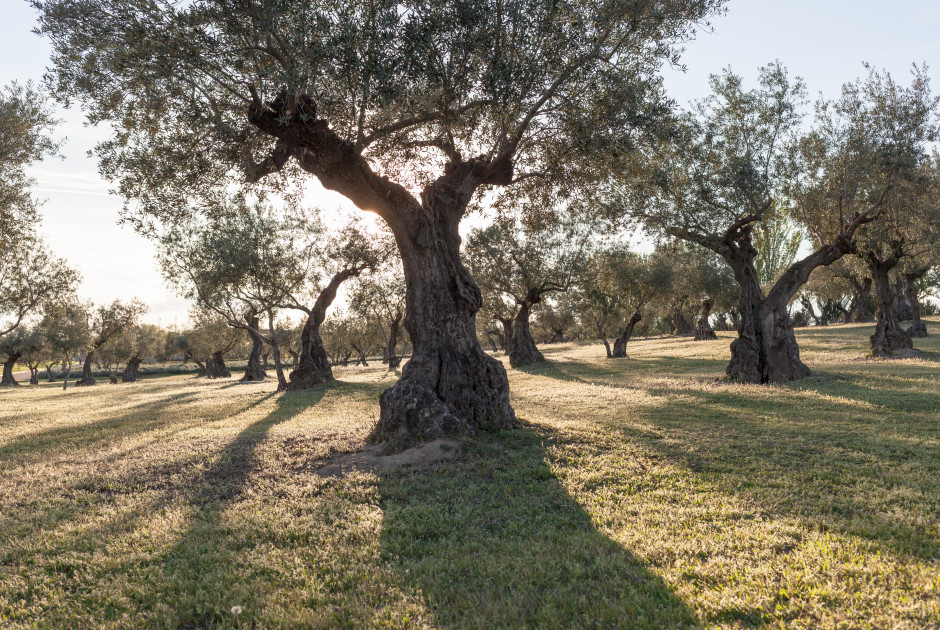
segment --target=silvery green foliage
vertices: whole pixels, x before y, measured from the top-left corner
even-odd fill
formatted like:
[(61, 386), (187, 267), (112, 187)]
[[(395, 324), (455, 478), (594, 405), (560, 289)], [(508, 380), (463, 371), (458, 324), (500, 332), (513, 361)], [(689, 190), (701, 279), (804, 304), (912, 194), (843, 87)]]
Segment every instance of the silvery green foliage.
[[(97, 148), (102, 172), (129, 202), (124, 214), (145, 231), (153, 219), (177, 219), (195, 206), (216, 207), (228, 184), (250, 181), (257, 187), (296, 191), (297, 150), (286, 156), (272, 136), (249, 123), (248, 110), (265, 111), (276, 101), (285, 121), (302, 104), (307, 125), (322, 119), (347, 147), (349, 156), (362, 156), (369, 166), (415, 192), (442, 173), (446, 164), (481, 155), (510, 164), (517, 178), (530, 175), (570, 182), (574, 176), (594, 177), (605, 161), (627, 149), (669, 109), (657, 72), (663, 62), (677, 62), (681, 44), (722, 7), (723, 0), (603, 0), (599, 2), (522, 0), (460, 0), (411, 2), (268, 0), (176, 2), (169, 0), (33, 0), (40, 13), (39, 31), (54, 44), (52, 87), (61, 100), (82, 102), (92, 123), (108, 122), (115, 133)], [(332, 163), (309, 168), (330, 188), (330, 174), (349, 165)]]

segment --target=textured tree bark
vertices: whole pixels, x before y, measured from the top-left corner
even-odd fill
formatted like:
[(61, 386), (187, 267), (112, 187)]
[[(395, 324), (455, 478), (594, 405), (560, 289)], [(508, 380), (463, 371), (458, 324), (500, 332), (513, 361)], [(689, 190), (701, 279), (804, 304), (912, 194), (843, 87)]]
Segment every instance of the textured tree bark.
[(302, 169), (316, 176), (325, 188), (340, 192), (360, 208), (377, 212), (392, 228), (401, 255), (406, 284), (406, 312), (403, 323), (410, 336), (414, 350), (397, 383), (381, 395), (379, 420), (369, 438), (373, 441), (393, 441), (403, 444), (447, 434), (471, 433), (479, 429), (497, 429), (515, 426), (515, 415), (509, 403), (508, 378), (502, 364), (485, 353), (477, 340), (475, 317), (482, 303), (479, 289), (460, 261), (458, 225), (474, 193), (482, 185), (507, 185), (513, 181), (512, 155), (518, 142), (509, 141), (496, 158), (480, 157), (464, 160), (457, 151), (445, 149), (450, 158), (441, 177), (423, 189), (420, 202), (403, 187), (373, 172), (356, 146), (333, 133), (327, 120), (316, 118), (316, 105), (311, 97), (285, 93), (266, 105), (256, 98), (247, 111), (249, 122), (280, 142), (268, 159), (250, 166), (247, 178), (255, 180), (281, 168), (292, 155)]
[(141, 358), (135, 355), (129, 359), (127, 364), (123, 372), (121, 380), (123, 382), (136, 382), (140, 377), (140, 373), (139, 369), (141, 362)]
[(821, 263), (819, 253), (792, 265), (779, 279), (767, 297), (763, 294), (754, 263), (756, 252), (752, 244), (749, 230), (739, 236), (725, 253), (725, 257), (732, 269), (741, 290), (738, 309), (741, 317), (738, 327), (738, 338), (731, 343), (731, 357), (726, 372), (731, 379), (740, 382), (760, 384), (795, 380), (808, 376), (811, 372), (800, 359), (792, 321), (789, 316), (787, 306), (789, 299), (806, 280), (813, 269)]
[(513, 324), (513, 343), (510, 355), (510, 364), (513, 368), (543, 362), (545, 358), (537, 348), (531, 333), (529, 319), (531, 311), (531, 305), (527, 302), (522, 302)]
[(17, 352), (8, 355), (3, 365), (2, 377), (0, 377), (0, 386), (20, 386), (13, 375), (13, 368), (23, 353)]
[(248, 332), (252, 345), (244, 374), (240, 380), (243, 382), (259, 382), (264, 380), (267, 376), (261, 364), (261, 355), (264, 348), (264, 341), (260, 335), (256, 332), (259, 328), (259, 317), (253, 313), (245, 317), (245, 322), (249, 328), (245, 330)]
[(895, 309), (896, 301), (896, 295), (895, 288), (890, 281), (889, 273), (898, 263), (898, 256), (893, 256), (883, 260), (876, 258), (872, 253), (867, 258), (869, 270), (872, 276), (877, 302), (876, 323), (875, 332), (870, 338), (871, 355), (875, 357), (890, 357), (897, 351), (913, 348), (913, 343), (910, 336), (900, 327), (897, 313)]
[(716, 335), (709, 322), (712, 307), (712, 303), (710, 299), (706, 299), (702, 301), (700, 315), (698, 323), (696, 327), (695, 340), (697, 341), (718, 339)]
[(82, 386), (92, 386), (97, 383), (92, 371), (92, 363), (94, 359), (94, 350), (87, 352), (83, 366), (82, 377), (79, 384)]
[(205, 368), (207, 378), (228, 378), (232, 376), (226, 365), (224, 359), (223, 351), (216, 351), (207, 359)]
[(921, 309), (918, 297), (918, 292), (916, 282), (927, 270), (919, 273), (904, 273), (906, 297), (912, 308), (912, 324), (906, 331), (909, 336), (913, 338), (923, 338), (928, 336), (927, 328), (921, 318)]
[(463, 212), (480, 181), (475, 171), (480, 166), (471, 160), (450, 167), (449, 173), (423, 191), (421, 211), (396, 214), (390, 223), (401, 253), (406, 283), (406, 312), (403, 323), (413, 343), (413, 352), (398, 382), (382, 394), (380, 418), (370, 437), (374, 441), (392, 440), (401, 443), (410, 443), (447, 434), (472, 433), (480, 429), (509, 428), (515, 426), (515, 414), (509, 402), (508, 376), (501, 363), (484, 352), (476, 336), (476, 315), (482, 304), (481, 294), (472, 277), (460, 261), (458, 225)]
[[(627, 358), (626, 348), (636, 326), (643, 318), (638, 308), (628, 321), (623, 333), (615, 339), (612, 353), (608, 350), (608, 358)], [(606, 338), (605, 345), (607, 345)]]

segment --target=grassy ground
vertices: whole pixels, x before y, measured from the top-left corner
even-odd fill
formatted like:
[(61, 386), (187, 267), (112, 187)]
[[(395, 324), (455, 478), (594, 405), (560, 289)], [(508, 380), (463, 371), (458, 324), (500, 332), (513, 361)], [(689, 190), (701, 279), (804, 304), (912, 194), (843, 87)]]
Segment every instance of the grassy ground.
[(378, 395), (394, 380), (379, 367), (339, 369), (337, 385), (299, 394), (275, 396), (272, 383), (245, 385), (180, 376), (152, 377), (137, 384), (60, 390), (53, 384), (0, 393), (0, 627), (376, 627), (380, 628), (637, 627), (938, 628), (940, 610), (940, 321), (930, 321), (931, 338), (917, 342), (922, 358), (891, 361), (862, 360), (868, 327), (847, 326), (799, 332), (804, 358), (816, 375), (785, 387), (740, 386), (719, 382), (730, 341), (653, 340), (631, 343), (628, 361), (605, 361), (600, 346), (561, 345), (547, 348), (548, 366), (509, 371), (520, 428), (461, 442), (453, 459), (431, 465), (324, 478), (317, 469), (358, 448), (378, 414)]

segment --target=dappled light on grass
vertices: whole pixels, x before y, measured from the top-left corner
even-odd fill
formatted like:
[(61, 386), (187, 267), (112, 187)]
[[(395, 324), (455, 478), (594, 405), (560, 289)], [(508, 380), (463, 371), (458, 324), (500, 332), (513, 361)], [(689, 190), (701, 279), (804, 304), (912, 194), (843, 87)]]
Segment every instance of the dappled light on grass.
[(252, 386), (180, 376), (146, 378), (138, 384), (61, 390), (45, 385), (0, 393), (0, 615), (11, 625), (197, 627), (240, 625), (266, 627), (684, 627), (929, 627), (940, 622), (940, 367), (940, 325), (933, 320), (920, 358), (889, 361), (863, 359), (870, 327), (850, 326), (797, 331), (811, 378), (776, 387), (742, 386), (722, 381), (730, 336), (699, 344), (686, 339), (634, 340), (627, 360), (607, 360), (600, 344), (544, 346), (547, 364), (510, 372), (515, 409), (523, 421), (517, 430), (464, 440), (450, 459), (419, 466), (328, 476), (318, 470), (360, 448), (378, 416), (378, 396), (396, 378), (382, 367), (336, 369), (337, 383), (305, 392), (277, 395), (272, 381)]

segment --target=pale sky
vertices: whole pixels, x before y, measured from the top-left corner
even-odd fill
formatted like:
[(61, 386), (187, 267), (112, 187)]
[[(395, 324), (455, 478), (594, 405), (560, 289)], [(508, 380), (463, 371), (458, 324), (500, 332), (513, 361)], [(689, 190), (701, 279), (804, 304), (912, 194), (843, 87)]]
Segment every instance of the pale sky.
[[(668, 72), (666, 77), (671, 96), (681, 104), (706, 95), (708, 76), (730, 65), (752, 83), (757, 67), (779, 58), (791, 73), (804, 78), (812, 95), (836, 96), (842, 84), (863, 74), (862, 61), (887, 70), (906, 83), (911, 63), (928, 63), (936, 92), (940, 90), (940, 3), (936, 0), (897, 0), (890, 5), (882, 0), (730, 0), (728, 15), (714, 20), (715, 33), (704, 33), (688, 46), (684, 57), (687, 73)], [(75, 108), (58, 113), (63, 122), (56, 135), (67, 138), (62, 160), (48, 160), (32, 169), (38, 196), (46, 199), (42, 231), (58, 255), (68, 257), (84, 276), (81, 295), (100, 303), (119, 298), (138, 297), (150, 305), (149, 321), (166, 325), (184, 324), (189, 304), (166, 290), (155, 261), (153, 245), (129, 229), (116, 225), (122, 200), (108, 194), (108, 184), (98, 176), (96, 162), (85, 153), (107, 135), (105, 130), (83, 127), (81, 113)], [(30, 32), (36, 19), (32, 9), (22, 0), (1, 0), (4, 9), (0, 27), (0, 84), (41, 78), (49, 57), (49, 44)], [(331, 194), (322, 204), (333, 208), (341, 200)]]

